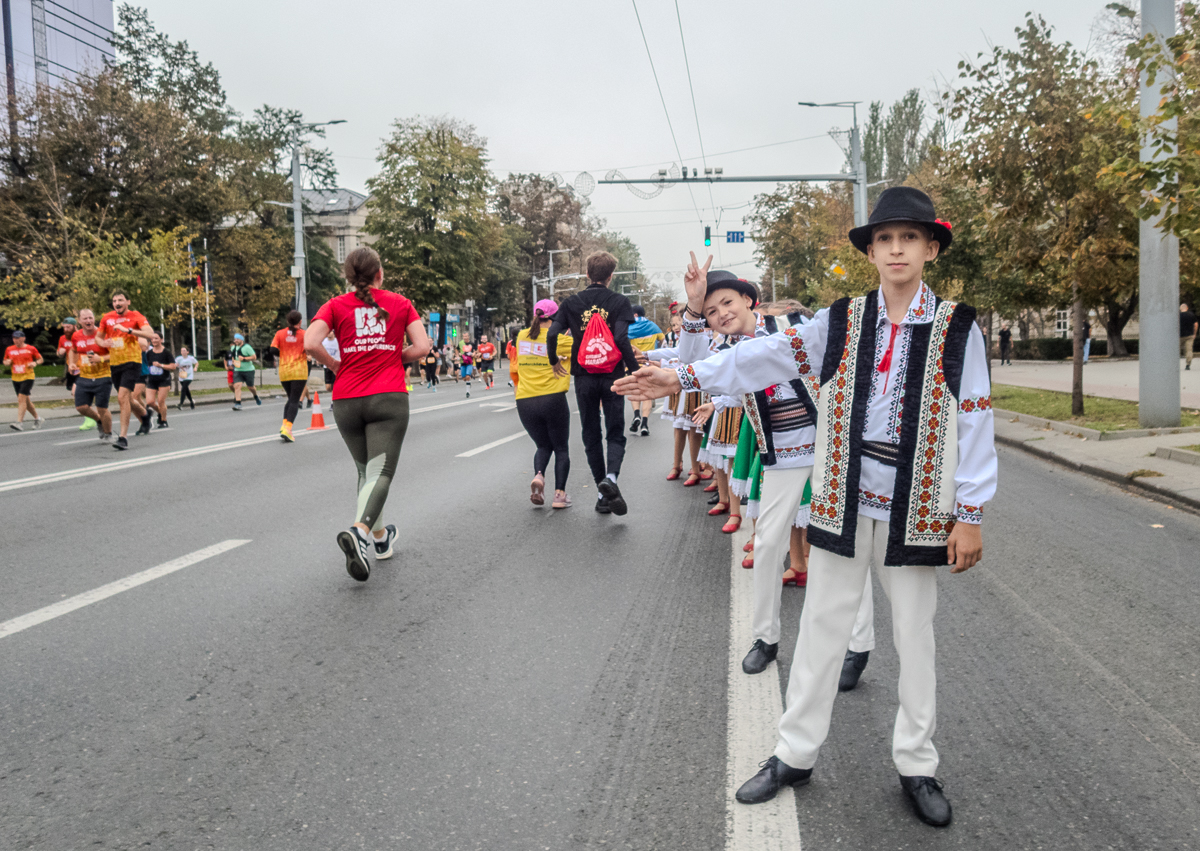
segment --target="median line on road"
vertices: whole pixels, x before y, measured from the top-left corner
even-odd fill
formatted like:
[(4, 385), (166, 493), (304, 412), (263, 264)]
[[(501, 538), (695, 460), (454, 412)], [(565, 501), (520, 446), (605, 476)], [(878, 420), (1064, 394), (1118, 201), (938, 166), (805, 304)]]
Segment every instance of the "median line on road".
[[(429, 411), (433, 411), (460, 406), (475, 404), (480, 404), (477, 399), (469, 399), (460, 401), (447, 403), (436, 405), (413, 409), (410, 412), (410, 416), (420, 413)], [(507, 393), (493, 398), (502, 398), (511, 397), (515, 394)], [(490, 403), (482, 403), (481, 405), (486, 404)]]
[(519, 438), (526, 435), (525, 430), (459, 454), (455, 457), (464, 458), (471, 457)]
[(753, 604), (753, 571), (741, 568), (743, 536), (736, 535), (731, 542), (730, 646), (728, 662), (727, 778), (726, 849), (730, 851), (793, 851), (801, 846), (795, 792), (785, 788), (773, 801), (751, 806), (737, 803), (734, 797), (737, 788), (758, 771), (760, 761), (774, 751), (777, 737), (777, 725), (783, 706), (777, 664), (759, 675), (746, 675), (741, 668), (742, 657), (747, 650), (752, 632)]
[(201, 549), (151, 568), (55, 603), (25, 615), (0, 623), (0, 639), (56, 618), (198, 563), (248, 543), (249, 539), (230, 539)]

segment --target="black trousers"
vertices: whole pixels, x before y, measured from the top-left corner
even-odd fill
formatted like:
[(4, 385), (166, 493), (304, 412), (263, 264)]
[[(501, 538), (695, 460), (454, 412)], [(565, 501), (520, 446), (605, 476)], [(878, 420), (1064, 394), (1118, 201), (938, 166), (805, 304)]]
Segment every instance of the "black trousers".
[(194, 401), (190, 389), (191, 380), (180, 380), (180, 388), (179, 405), (181, 408), (185, 401), (189, 401), (194, 408)]
[[(601, 375), (588, 374), (574, 376), (575, 391), (581, 420), (581, 433), (587, 460), (595, 481), (600, 482), (608, 473), (619, 474), (625, 453), (626, 437), (624, 433), (625, 399), (613, 392), (612, 385), (618, 376), (611, 374)], [(607, 468), (605, 461), (605, 449), (601, 441), (607, 444)], [(603, 409), (604, 429), (602, 434), (601, 417)]]
[(565, 392), (519, 399), (515, 401), (521, 423), (535, 443), (534, 474), (545, 473), (552, 453), (555, 458), (555, 490), (565, 491), (570, 468), (569, 447), (570, 411)]
[(287, 395), (287, 399), (285, 405), (283, 419), (289, 422), (294, 422), (298, 413), (300, 401), (307, 381), (302, 379), (281, 381), (281, 385)]

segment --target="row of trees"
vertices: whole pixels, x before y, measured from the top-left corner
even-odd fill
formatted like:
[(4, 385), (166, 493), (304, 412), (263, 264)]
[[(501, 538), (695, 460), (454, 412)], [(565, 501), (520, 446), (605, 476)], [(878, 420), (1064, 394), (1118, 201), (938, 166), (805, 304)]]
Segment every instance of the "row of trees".
[[(488, 171), (487, 142), (471, 125), (449, 117), (418, 117), (396, 120), (381, 149), (378, 174), (367, 182), (372, 198), (366, 226), (384, 263), (386, 276), (397, 283), (419, 310), (439, 311), (444, 317), (446, 305), (474, 300), (478, 315), (487, 317), (485, 324), (498, 325), (523, 320), (531, 314), (531, 278), (546, 275), (549, 251), (568, 251), (554, 256), (557, 274), (580, 270), (588, 253), (607, 249), (618, 258), (621, 270), (636, 271), (641, 263), (638, 249), (627, 237), (605, 230), (603, 221), (588, 215), (585, 202), (570, 187), (537, 174), (511, 174), (499, 181)], [(566, 280), (555, 288), (555, 296), (579, 288)], [(640, 292), (645, 282), (625, 278), (622, 283)], [(538, 296), (550, 295), (544, 285)]]
[[(1185, 293), (1196, 291), (1200, 237), (1200, 122), (1199, 17), (1193, 4), (1180, 4), (1181, 33), (1164, 47), (1139, 39), (1133, 10), (1113, 3), (1105, 54), (1090, 56), (1058, 40), (1039, 16), (1028, 14), (1013, 47), (997, 47), (959, 65), (959, 84), (939, 95), (936, 124), (926, 131), (921, 93), (914, 89), (884, 115), (883, 104), (873, 103), (863, 139), (870, 183), (916, 185), (932, 195), (941, 217), (953, 223), (955, 246), (926, 273), (944, 295), (969, 301), (983, 312), (1017, 322), (1022, 337), (1029, 333), (1024, 319), (1053, 307), (1073, 307), (1076, 332), (1076, 408), (1082, 414), (1082, 325), (1088, 311), (1095, 310), (1103, 324), (1111, 354), (1126, 354), (1122, 333), (1138, 307), (1138, 219), (1160, 214), (1181, 240), (1181, 286)], [(792, 295), (819, 304), (843, 294), (859, 294), (878, 284), (874, 270), (844, 237), (852, 224), (852, 203), (847, 187), (820, 189), (797, 184), (757, 198), (752, 218), (760, 235), (759, 258), (779, 280), (786, 271)], [(1138, 119), (1138, 73), (1148, 67), (1163, 90), (1163, 101), (1149, 120)], [(1137, 162), (1143, 133), (1170, 155), (1150, 166)]]
[[(122, 5), (113, 41), (117, 58), (110, 65), (58, 87), (25, 92), (9, 108), (8, 122), (0, 127), (0, 238), (5, 276), (0, 292), (0, 322), (9, 327), (51, 326), (66, 313), (82, 308), (105, 309), (112, 289), (128, 290), (136, 308), (170, 326), (204, 314), (204, 293), (193, 285), (205, 256), (201, 247), (207, 241), (215, 325), (266, 334), (293, 299), (293, 282), (288, 275), (293, 245), (286, 211), (267, 202), (291, 200), (290, 155), (302, 114), (265, 105), (246, 119), (229, 108), (218, 73), (183, 42), (173, 42), (155, 29), (144, 10)], [(340, 289), (336, 265), (323, 239), (309, 241), (310, 291), (315, 299), (327, 297)], [(310, 186), (331, 187), (337, 177), (328, 150), (305, 146), (305, 174)]]

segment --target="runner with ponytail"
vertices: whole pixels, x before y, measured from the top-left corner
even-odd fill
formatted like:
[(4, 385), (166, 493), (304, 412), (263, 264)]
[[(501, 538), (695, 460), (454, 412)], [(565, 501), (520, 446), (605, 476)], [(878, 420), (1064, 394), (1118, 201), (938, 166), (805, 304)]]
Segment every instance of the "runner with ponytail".
[[(405, 365), (421, 360), (432, 346), (416, 310), (406, 297), (381, 289), (383, 274), (378, 254), (366, 246), (353, 250), (345, 259), (344, 274), (354, 291), (331, 299), (318, 312), (304, 335), (306, 353), (337, 375), (332, 392), (332, 408), (339, 431), (356, 465), (358, 482), (354, 525), (337, 535), (337, 543), (345, 555), (347, 572), (358, 581), (366, 581), (370, 574), (370, 552), (373, 545), (376, 560), (391, 558), (397, 531), (395, 525), (382, 523), (382, 511), (396, 467), (410, 416)], [(332, 329), (340, 345), (340, 360), (329, 355), (322, 343)]]
[(299, 410), (301, 398), (307, 385), (308, 370), (304, 342), (304, 332), (300, 326), (302, 316), (299, 310), (292, 310), (286, 316), (287, 328), (277, 331), (269, 348), (270, 354), (276, 358), (279, 378), (287, 397), (280, 434), (281, 439), (288, 443), (293, 443), (293, 424)]

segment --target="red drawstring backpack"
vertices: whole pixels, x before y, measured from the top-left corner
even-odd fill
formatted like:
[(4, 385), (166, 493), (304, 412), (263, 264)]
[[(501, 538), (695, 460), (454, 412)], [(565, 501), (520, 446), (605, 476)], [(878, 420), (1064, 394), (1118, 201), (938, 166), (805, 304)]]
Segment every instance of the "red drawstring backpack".
[(593, 313), (584, 331), (578, 356), (578, 363), (589, 373), (611, 373), (622, 357), (607, 323), (598, 311)]

